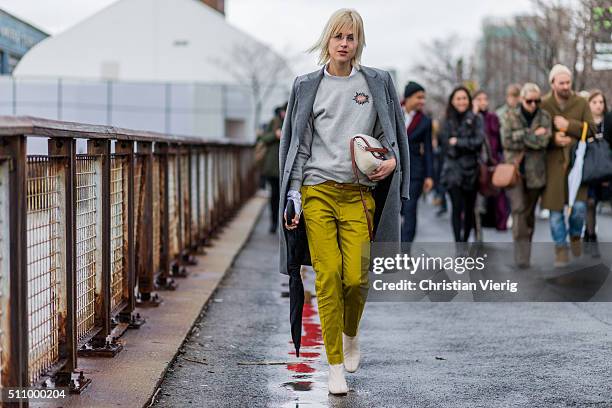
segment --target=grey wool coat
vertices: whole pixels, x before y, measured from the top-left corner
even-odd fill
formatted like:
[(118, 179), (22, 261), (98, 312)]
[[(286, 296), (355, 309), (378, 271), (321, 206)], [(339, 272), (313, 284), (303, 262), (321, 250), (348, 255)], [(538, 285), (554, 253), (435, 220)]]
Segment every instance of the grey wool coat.
[[(395, 156), (397, 163), (395, 170), (385, 179), (379, 182), (373, 193), (376, 204), (374, 222), (375, 242), (389, 242), (400, 243), (400, 219), (401, 199), (409, 199), (409, 153), (403, 112), (390, 74), (382, 70), (361, 66), (360, 70), (365, 76), (384, 135), (381, 143)], [(284, 214), (291, 170), (296, 157), (301, 137), (304, 133), (313, 108), (314, 101), (320, 82), (324, 75), (324, 67), (322, 69), (300, 76), (295, 79), (289, 99), (279, 148), (280, 190), (279, 218), (280, 232), (280, 272), (288, 275), (288, 254), (296, 254), (291, 245), (295, 245), (295, 239), (287, 240), (288, 231), (284, 227)], [(301, 233), (300, 240), (304, 241), (307, 249), (307, 240), (303, 226), (305, 221), (302, 216), (298, 229)], [(304, 259), (298, 259), (297, 264), (310, 264), (309, 257), (306, 253)], [(296, 264), (296, 259), (290, 259), (290, 263)]]

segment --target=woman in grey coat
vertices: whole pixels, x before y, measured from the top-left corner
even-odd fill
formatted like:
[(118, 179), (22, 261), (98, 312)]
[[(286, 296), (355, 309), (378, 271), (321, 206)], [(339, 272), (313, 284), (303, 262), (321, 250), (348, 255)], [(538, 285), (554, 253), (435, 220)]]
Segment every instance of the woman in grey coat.
[[(400, 199), (408, 199), (409, 169), (408, 146), (404, 131), (404, 119), (395, 88), (388, 72), (360, 65), (361, 52), (365, 43), (362, 19), (355, 10), (341, 9), (332, 15), (316, 45), (310, 50), (320, 52), (319, 61), (323, 69), (296, 78), (290, 96), (280, 144), (279, 158), (281, 183), (280, 188), (279, 221), (285, 225), (280, 234), (280, 271), (288, 275), (288, 265), (309, 264), (309, 257), (316, 273), (317, 299), (327, 357), (330, 365), (328, 388), (332, 394), (345, 394), (348, 390), (343, 369), (353, 373), (358, 367), (360, 355), (357, 340), (357, 331), (368, 288), (368, 275), (361, 267), (362, 244), (369, 241), (371, 232), (375, 242), (400, 243)], [(388, 151), (386, 158), (373, 173), (354, 178), (348, 140), (358, 132), (375, 136)], [(287, 240), (289, 230), (296, 230), (301, 234), (299, 240), (311, 253), (296, 253), (295, 239)], [(295, 219), (287, 221), (284, 212), (288, 200), (292, 200), (296, 208)], [(373, 232), (368, 229), (366, 211), (373, 215)]]

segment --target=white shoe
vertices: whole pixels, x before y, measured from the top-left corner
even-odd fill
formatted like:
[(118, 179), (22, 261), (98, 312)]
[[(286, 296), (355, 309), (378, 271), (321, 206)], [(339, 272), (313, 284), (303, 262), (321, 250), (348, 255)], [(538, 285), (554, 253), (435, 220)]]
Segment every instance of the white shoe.
[(328, 386), (329, 393), (334, 394), (348, 394), (348, 386), (344, 374), (344, 366), (342, 363), (340, 364), (329, 365)]
[(358, 341), (358, 335), (351, 337), (343, 333), (343, 343), (344, 365), (347, 372), (353, 373), (358, 369), (360, 361), (360, 353)]

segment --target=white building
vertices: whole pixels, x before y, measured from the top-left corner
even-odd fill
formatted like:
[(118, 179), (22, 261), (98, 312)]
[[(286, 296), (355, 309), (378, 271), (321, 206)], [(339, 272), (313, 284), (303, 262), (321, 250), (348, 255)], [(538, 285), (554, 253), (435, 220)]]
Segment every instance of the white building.
[[(65, 31), (41, 42), (26, 54), (14, 71), (15, 87), (6, 77), (0, 84), (0, 98), (13, 100), (0, 101), (3, 111), (12, 106), (15, 114), (27, 114), (68, 120), (112, 124), (117, 126), (207, 137), (253, 138), (253, 107), (249, 87), (240, 86), (226, 67), (237, 45), (251, 44), (261, 47), (253, 38), (227, 23), (222, 13), (197, 0), (120, 0)], [(288, 84), (279, 84), (278, 90), (262, 113), (269, 112), (286, 97)]]

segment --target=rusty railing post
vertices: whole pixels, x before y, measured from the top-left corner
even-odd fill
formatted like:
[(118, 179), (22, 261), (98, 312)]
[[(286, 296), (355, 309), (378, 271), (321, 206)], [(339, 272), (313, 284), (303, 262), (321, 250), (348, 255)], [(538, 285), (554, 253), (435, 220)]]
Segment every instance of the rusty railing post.
[(160, 245), (161, 243), (159, 265), (160, 269), (156, 284), (160, 290), (176, 290), (177, 286), (176, 282), (170, 275), (170, 251), (169, 228), (170, 219), (169, 208), (169, 190), (168, 186), (169, 172), (168, 165), (169, 155), (169, 147), (167, 143), (155, 143), (155, 153), (158, 157), (159, 163), (159, 174), (161, 185), (160, 197), (155, 198), (161, 200), (160, 207), (161, 211), (160, 224)]
[(89, 139), (87, 143), (87, 154), (91, 156), (98, 156), (95, 161), (100, 164), (95, 167), (101, 172), (96, 177), (96, 183), (99, 183), (97, 190), (100, 195), (97, 201), (99, 203), (97, 207), (99, 212), (96, 227), (100, 234), (96, 247), (99, 251), (100, 269), (100, 274), (96, 274), (95, 309), (95, 325), (101, 328), (86, 345), (79, 350), (79, 356), (96, 356), (113, 357), (124, 348), (122, 344), (117, 342), (115, 337), (111, 337), (111, 224), (111, 211), (110, 184), (111, 162), (111, 139)]
[[(191, 161), (190, 152), (188, 148), (182, 145), (178, 145), (176, 149), (178, 159), (179, 211), (180, 228), (179, 237), (180, 255), (179, 260), (181, 265), (197, 265), (197, 260), (191, 254), (191, 199), (191, 176), (190, 165)], [(188, 272), (186, 268), (181, 268), (180, 273), (176, 276), (182, 278), (187, 276)]]
[(137, 147), (137, 152), (143, 162), (141, 173), (141, 190), (139, 196), (140, 202), (138, 206), (142, 203), (143, 214), (137, 214), (139, 218), (138, 223), (138, 229), (135, 233), (136, 239), (136, 268), (138, 280), (139, 299), (138, 306), (143, 307), (157, 307), (162, 301), (154, 290), (153, 250), (152, 252), (153, 231), (152, 212), (153, 212), (152, 193), (153, 188), (152, 171), (153, 147), (151, 142), (138, 142)]
[(127, 203), (124, 203), (123, 210), (127, 216), (123, 225), (124, 255), (123, 260), (126, 273), (127, 285), (124, 286), (124, 294), (127, 304), (123, 310), (119, 313), (118, 318), (119, 322), (128, 324), (128, 328), (138, 329), (147, 321), (138, 313), (134, 313), (136, 305), (136, 294), (135, 290), (136, 284), (135, 243), (134, 220), (135, 213), (134, 172), (134, 162), (135, 158), (133, 141), (124, 140), (115, 142), (115, 154), (124, 158), (127, 165), (126, 177), (124, 179), (127, 186)]
[(63, 191), (62, 199), (64, 204), (63, 233), (65, 276), (60, 282), (59, 295), (59, 360), (66, 360), (55, 375), (55, 385), (69, 387), (71, 392), (80, 393), (91, 383), (91, 379), (74, 375), (77, 365), (76, 301), (77, 296), (76, 285), (76, 214), (75, 201), (76, 155), (76, 140), (69, 138), (51, 138), (48, 142), (48, 152), (50, 156), (62, 156), (62, 160), (57, 164), (64, 168), (57, 173), (64, 173), (64, 181), (61, 187)]
[[(9, 207), (2, 209), (8, 217), (8, 242), (3, 246), (9, 250), (2, 256), (8, 256), (8, 276), (2, 276), (2, 320), (2, 344), (1, 357), (2, 369), (0, 374), (2, 387), (27, 387), (29, 383), (28, 364), (29, 352), (27, 296), (27, 212), (26, 189), (27, 166), (26, 161), (26, 137), (22, 136), (8, 136), (0, 138), (0, 156), (5, 157), (8, 162), (8, 172), (6, 192), (6, 201), (2, 204)], [(26, 407), (28, 402), (20, 404), (16, 403), (11, 405)]]

